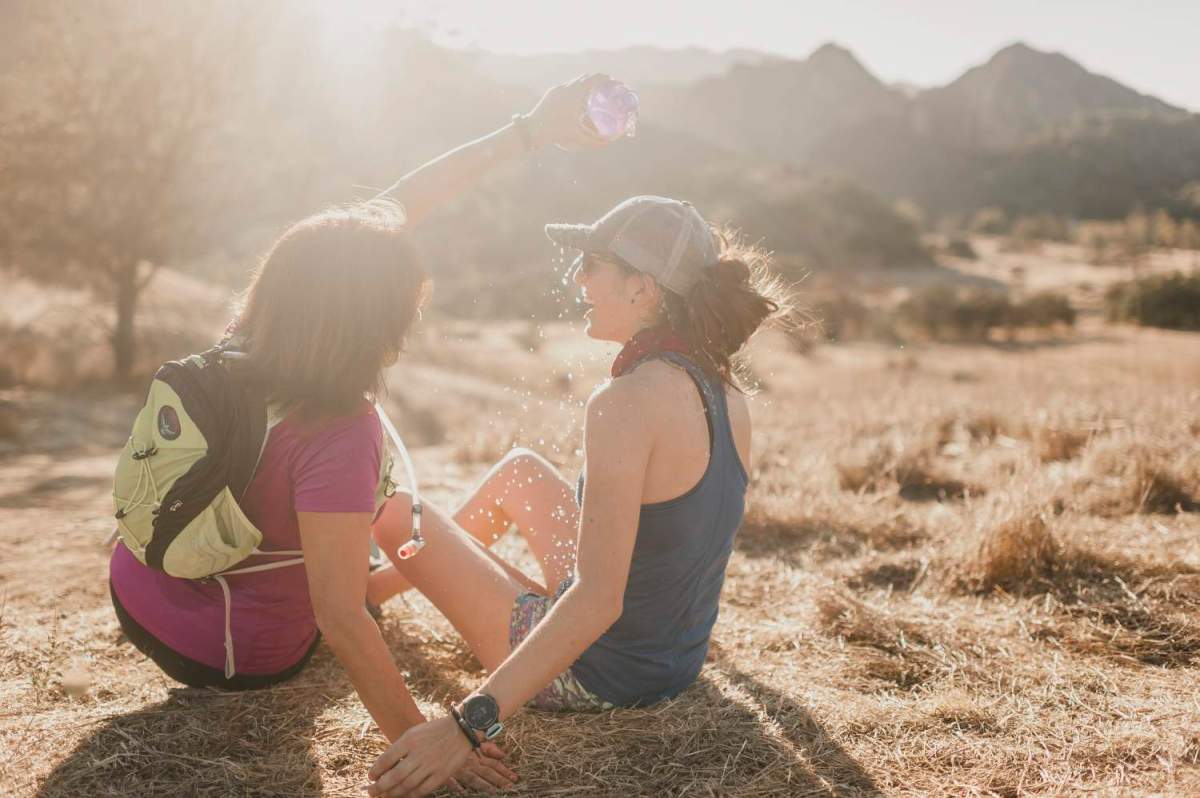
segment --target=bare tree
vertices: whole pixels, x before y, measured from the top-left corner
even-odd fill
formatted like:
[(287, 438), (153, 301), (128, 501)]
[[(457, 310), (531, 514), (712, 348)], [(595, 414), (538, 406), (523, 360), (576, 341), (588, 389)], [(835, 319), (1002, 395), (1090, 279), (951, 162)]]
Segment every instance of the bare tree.
[(139, 297), (168, 257), (184, 248), (203, 230), (204, 204), (213, 200), (211, 193), (193, 191), (187, 181), (212, 154), (222, 126), (221, 108), (238, 82), (234, 78), (244, 47), (247, 25), (224, 3), (147, 4), (100, 0), (79, 3), (18, 2), (8, 6), (6, 22), (21, 29), (0, 93), (0, 247), (11, 265), (43, 281), (87, 286), (112, 303), (116, 316), (111, 338), (117, 380), (129, 378), (135, 362), (135, 320)]

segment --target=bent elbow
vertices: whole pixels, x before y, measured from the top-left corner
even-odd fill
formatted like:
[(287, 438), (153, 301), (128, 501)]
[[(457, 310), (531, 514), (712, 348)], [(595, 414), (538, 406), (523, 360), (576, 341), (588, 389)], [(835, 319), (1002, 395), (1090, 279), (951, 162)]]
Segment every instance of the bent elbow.
[(621, 616), (623, 612), (623, 594), (608, 591), (594, 593), (590, 598), (589, 604), (593, 608), (597, 618), (603, 624), (603, 628), (606, 629), (615, 623)]
[(623, 613), (623, 597), (619, 596), (607, 604), (608, 610), (605, 627), (606, 629), (614, 624), (619, 620)]
[(623, 590), (619, 590), (612, 586), (605, 585), (579, 580), (571, 589), (587, 612), (590, 617), (594, 618), (602, 633), (619, 619), (623, 612)]
[(332, 648), (337, 649), (341, 642), (352, 636), (355, 623), (358, 619), (354, 617), (355, 613), (345, 608), (330, 608), (314, 609), (315, 622), (320, 633), (326, 640)]

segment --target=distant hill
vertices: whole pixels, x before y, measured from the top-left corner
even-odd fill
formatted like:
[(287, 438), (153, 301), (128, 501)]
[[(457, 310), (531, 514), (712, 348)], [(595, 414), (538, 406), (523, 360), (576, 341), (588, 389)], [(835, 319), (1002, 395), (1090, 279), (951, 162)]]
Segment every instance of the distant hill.
[(1003, 150), (1020, 146), (1052, 130), (1091, 119), (1122, 117), (1176, 119), (1187, 116), (1187, 112), (1125, 86), (1108, 77), (1091, 73), (1061, 53), (1046, 53), (1017, 42), (999, 51), (986, 63), (973, 68), (947, 86), (920, 93), (916, 105), (921, 117), (919, 125), (962, 147)]
[(883, 117), (904, 116), (907, 102), (903, 93), (880, 82), (847, 49), (828, 43), (803, 60), (774, 59), (753, 64), (737, 64), (721, 75), (697, 81), (685, 87), (648, 87), (643, 91), (646, 116), (727, 147), (776, 160), (805, 162), (806, 156), (826, 135)]
[(1200, 178), (1200, 117), (1090, 72), (1062, 54), (1041, 52), (1021, 43), (1009, 46), (947, 86), (924, 90), (884, 85), (846, 49), (829, 43), (802, 60), (779, 59), (736, 65), (723, 74), (682, 86), (650, 86), (644, 92), (643, 114), (726, 148), (851, 178), (887, 196), (912, 198), (938, 214), (995, 204), (1016, 213), (1033, 212), (1124, 214), (1138, 205), (1169, 206), (1182, 187)]

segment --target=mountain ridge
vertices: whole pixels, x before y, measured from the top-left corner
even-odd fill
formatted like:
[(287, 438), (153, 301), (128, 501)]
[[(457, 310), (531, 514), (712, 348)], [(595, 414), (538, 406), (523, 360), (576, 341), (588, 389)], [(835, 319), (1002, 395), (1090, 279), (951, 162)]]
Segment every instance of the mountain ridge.
[[(996, 204), (1018, 214), (1041, 212), (1123, 214), (1140, 205), (1184, 209), (1175, 199), (1190, 182), (1200, 180), (1200, 117), (1090, 71), (1063, 54), (1041, 51), (1019, 42), (1003, 48), (947, 85), (919, 91), (884, 84), (847, 49), (834, 43), (823, 44), (804, 59), (780, 59), (734, 65), (724, 72), (683, 86), (647, 86), (642, 89), (643, 115), (725, 148), (849, 177), (889, 198), (910, 198), (937, 214)], [(1084, 186), (1107, 197), (1081, 197), (1073, 186)], [(1028, 184), (1023, 187), (1005, 172), (1022, 175)]]

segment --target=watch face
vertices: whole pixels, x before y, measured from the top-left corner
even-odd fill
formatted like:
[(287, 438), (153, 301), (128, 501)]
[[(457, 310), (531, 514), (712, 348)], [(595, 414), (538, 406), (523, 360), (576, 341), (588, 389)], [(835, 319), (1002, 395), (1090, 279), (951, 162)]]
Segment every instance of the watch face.
[(481, 694), (470, 697), (463, 706), (462, 714), (467, 723), (471, 728), (479, 730), (486, 730), (498, 721), (498, 706), (496, 702), (491, 696)]

